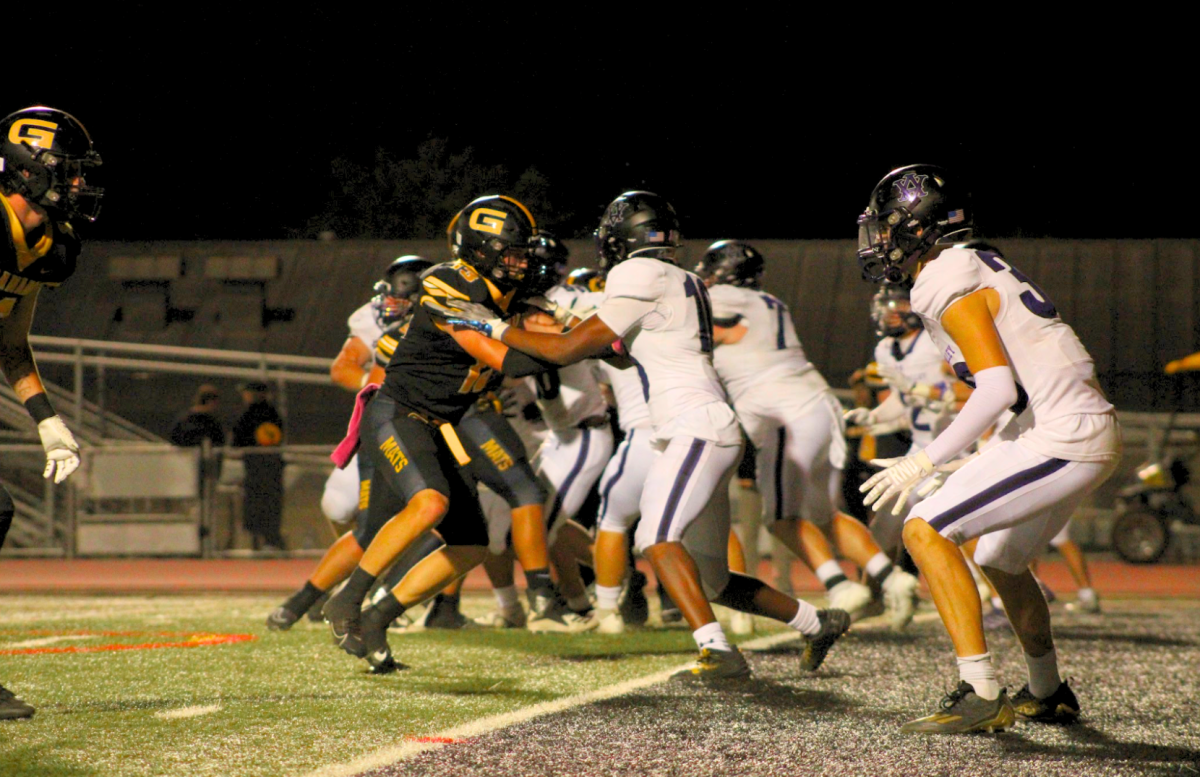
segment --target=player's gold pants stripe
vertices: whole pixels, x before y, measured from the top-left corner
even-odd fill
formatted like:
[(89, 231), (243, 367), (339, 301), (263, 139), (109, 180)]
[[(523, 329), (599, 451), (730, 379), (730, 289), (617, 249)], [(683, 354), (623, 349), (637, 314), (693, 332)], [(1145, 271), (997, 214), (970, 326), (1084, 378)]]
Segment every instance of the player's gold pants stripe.
[(471, 460), (452, 425), (448, 423), (443, 423), (439, 428), (441, 433), (460, 466), (466, 466)]

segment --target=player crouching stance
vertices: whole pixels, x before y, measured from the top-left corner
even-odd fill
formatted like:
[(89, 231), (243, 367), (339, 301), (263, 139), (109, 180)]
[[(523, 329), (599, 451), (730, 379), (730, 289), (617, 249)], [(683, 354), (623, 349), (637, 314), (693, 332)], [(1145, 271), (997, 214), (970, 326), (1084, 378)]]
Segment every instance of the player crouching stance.
[[(972, 226), (964, 192), (956, 191), (939, 168), (916, 164), (890, 172), (875, 188), (859, 223), (859, 261), (867, 281), (902, 283), (914, 272), (911, 305), (960, 378), (976, 389), (956, 419), (925, 448), (901, 459), (876, 461), (887, 467), (862, 486), (876, 510), (896, 497), (895, 513), (903, 509), (908, 493), (974, 442), (1008, 408), (1017, 414), (991, 445), (948, 477), (941, 489), (911, 510), (903, 527), (904, 542), (923, 573), (956, 652), (961, 682), (934, 714), (906, 723), (902, 732), (945, 733), (1003, 729), (1014, 722), (1014, 711), (1038, 720), (1077, 717), (1080, 707), (1069, 686), (1060, 679), (1046, 602), (1028, 566), (1068, 520), (1080, 501), (1110, 476), (1119, 458), (1120, 438), (1114, 410), (1097, 385), (1092, 358), (1040, 289), (992, 248), (978, 243), (950, 246), (952, 238), (966, 239)], [(979, 537), (975, 558), (999, 593), (1025, 654), (1030, 680), (1011, 702), (998, 683), (984, 636), (979, 594), (957, 545)]]
[(569, 364), (610, 353), (618, 339), (639, 377), (649, 407), (656, 442), (662, 451), (652, 465), (640, 503), (642, 519), (635, 541), (688, 621), (701, 652), (695, 665), (676, 677), (704, 681), (747, 677), (751, 671), (740, 651), (728, 641), (708, 601), (787, 623), (809, 639), (802, 665), (814, 670), (849, 624), (849, 616), (841, 610), (818, 611), (810, 605), (787, 596), (752, 577), (729, 572), (726, 552), (730, 529), (726, 487), (741, 456), (741, 439), (734, 413), (725, 400), (712, 364), (712, 316), (707, 290), (698, 277), (673, 264), (681, 238), (675, 210), (662, 198), (647, 191), (623, 193), (608, 206), (596, 234), (601, 266), (608, 270), (605, 298), (597, 312), (564, 334), (537, 333), (508, 327), (493, 312), (478, 305), (449, 300), (463, 315), (451, 322), (476, 329), (509, 346), (555, 364)]

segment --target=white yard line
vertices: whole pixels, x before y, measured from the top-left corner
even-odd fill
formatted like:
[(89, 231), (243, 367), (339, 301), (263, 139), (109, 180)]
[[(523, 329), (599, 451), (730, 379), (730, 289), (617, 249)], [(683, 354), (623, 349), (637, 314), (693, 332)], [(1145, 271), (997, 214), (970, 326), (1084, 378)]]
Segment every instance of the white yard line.
[(222, 709), (222, 705), (218, 704), (211, 705), (192, 706), (163, 711), (154, 713), (154, 717), (164, 720), (170, 720), (190, 718), (196, 717), (213, 713)]
[[(663, 682), (689, 662), (669, 669), (588, 692), (480, 719), (420, 738), (426, 740), (456, 740), (476, 737), (546, 715), (567, 710), (595, 702), (624, 695), (640, 689)], [(408, 741), (401, 744), (390, 746), (347, 763), (326, 766), (309, 773), (304, 777), (348, 777), (373, 769), (383, 767), (445, 745), (438, 741)], [(764, 650), (798, 639), (800, 634), (789, 631), (740, 643), (739, 648), (753, 651)], [(861, 622), (854, 627), (858, 631), (887, 629), (887, 623), (881, 619), (872, 619), (873, 622)], [(936, 612), (918, 614), (913, 622), (924, 622), (938, 618)]]
[(77, 641), (91, 639), (96, 635), (61, 635), (32, 639), (9, 643), (0, 643), (0, 649), (20, 649), (41, 647), (67, 641)]

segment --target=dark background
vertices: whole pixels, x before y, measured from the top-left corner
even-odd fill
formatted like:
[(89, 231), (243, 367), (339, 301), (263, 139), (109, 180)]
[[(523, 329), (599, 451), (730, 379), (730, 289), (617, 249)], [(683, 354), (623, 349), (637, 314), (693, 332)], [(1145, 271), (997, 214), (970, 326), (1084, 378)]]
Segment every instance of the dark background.
[(628, 187), (654, 189), (675, 202), (687, 234), (756, 238), (849, 238), (872, 185), (892, 167), (919, 161), (941, 164), (971, 182), (981, 231), (999, 237), (1126, 238), (1196, 236), (1192, 214), (1197, 166), (1186, 50), (1172, 42), (1170, 20), (1157, 20), (1153, 40), (1139, 35), (1140, 19), (1124, 17), (1108, 32), (1073, 18), (1057, 25), (1044, 16), (966, 23), (962, 10), (899, 6), (883, 11), (850, 5), (845, 20), (826, 19), (820, 6), (797, 7), (784, 16), (722, 9), (707, 19), (655, 14), (640, 6), (582, 5), (545, 13), (511, 5), (410, 7), (390, 13), (296, 4), (284, 11), (229, 5), (210, 11), (162, 11), (159, 6), (122, 5), (120, 11), (82, 15), (58, 11), (50, 19), (9, 26), (5, 110), (41, 102), (72, 112), (87, 125), (104, 160), (104, 214), (84, 235), (100, 240), (271, 239), (297, 236), (332, 191), (331, 160), (340, 156), (368, 165), (378, 147), (403, 158), (429, 137), (448, 138), (452, 149), (472, 148), (480, 163), (505, 165), (515, 174), (533, 165), (548, 178), (557, 210), (573, 214), (558, 230), (574, 237), (589, 233), (609, 199)]

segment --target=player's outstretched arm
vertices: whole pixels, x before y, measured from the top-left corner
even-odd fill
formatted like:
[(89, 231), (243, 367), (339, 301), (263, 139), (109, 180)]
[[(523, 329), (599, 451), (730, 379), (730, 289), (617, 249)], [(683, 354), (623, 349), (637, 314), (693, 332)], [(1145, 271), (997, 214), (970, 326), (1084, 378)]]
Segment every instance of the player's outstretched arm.
[(331, 365), (330, 376), (334, 384), (356, 393), (367, 382), (363, 379), (368, 375), (368, 371), (372, 361), (372, 354), (370, 349), (358, 336), (353, 336), (347, 339)]
[[(489, 310), (473, 303), (452, 300), (447, 304), (459, 314), (447, 316), (446, 320), (455, 327), (455, 339), (462, 345), (458, 332), (465, 329), (509, 347), (540, 360), (561, 366), (609, 353), (612, 343), (620, 338), (597, 316), (590, 317), (568, 332), (561, 334), (531, 332), (512, 327), (497, 318)], [(491, 366), (491, 361), (464, 345), (465, 349)]]

